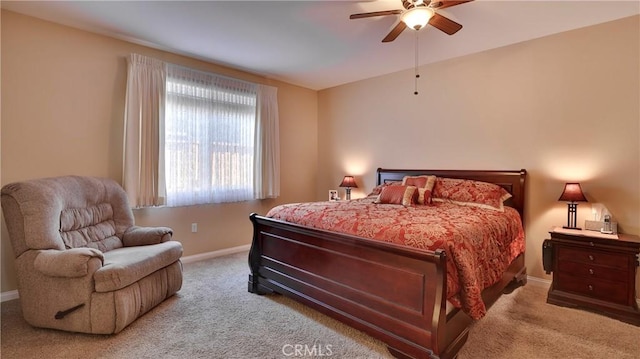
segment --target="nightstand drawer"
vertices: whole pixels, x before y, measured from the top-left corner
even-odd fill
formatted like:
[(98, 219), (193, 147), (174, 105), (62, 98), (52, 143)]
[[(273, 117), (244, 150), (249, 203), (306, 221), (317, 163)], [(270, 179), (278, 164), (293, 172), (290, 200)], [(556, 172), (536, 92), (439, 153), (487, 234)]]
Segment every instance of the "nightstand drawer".
[(569, 261), (583, 263), (605, 266), (627, 270), (628, 268), (628, 257), (621, 254), (602, 252), (597, 250), (593, 250), (570, 247), (562, 246), (558, 246), (557, 251), (557, 258), (559, 262)]
[(587, 279), (592, 278), (620, 282), (624, 282), (628, 281), (629, 272), (625, 269), (617, 269), (595, 265), (590, 263), (581, 263), (569, 261), (558, 262), (558, 270), (562, 273), (571, 273), (573, 276)]
[(572, 276), (564, 273), (561, 273), (556, 276), (557, 282), (553, 284), (555, 285), (557, 290), (572, 292), (594, 298), (625, 305), (629, 305), (629, 288), (627, 283), (609, 281), (592, 278), (593, 279)]

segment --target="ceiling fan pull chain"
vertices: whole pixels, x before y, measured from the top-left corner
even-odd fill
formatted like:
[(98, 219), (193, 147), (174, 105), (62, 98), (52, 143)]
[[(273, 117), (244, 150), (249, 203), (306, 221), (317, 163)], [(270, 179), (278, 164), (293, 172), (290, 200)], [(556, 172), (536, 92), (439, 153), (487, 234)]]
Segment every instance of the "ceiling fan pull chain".
[(418, 35), (419, 31), (415, 31), (416, 35), (415, 36), (415, 68), (414, 91), (414, 95), (418, 95), (418, 79), (420, 76), (418, 72), (419, 57), (418, 50)]

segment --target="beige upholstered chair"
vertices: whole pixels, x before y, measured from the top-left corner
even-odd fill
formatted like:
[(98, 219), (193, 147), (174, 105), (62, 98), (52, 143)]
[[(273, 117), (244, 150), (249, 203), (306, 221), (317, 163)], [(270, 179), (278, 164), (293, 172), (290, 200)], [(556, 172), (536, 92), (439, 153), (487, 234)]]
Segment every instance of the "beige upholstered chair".
[(66, 176), (33, 180), (8, 184), (1, 191), (2, 207), (15, 258), (19, 292), (24, 318), (32, 326), (79, 332), (102, 334), (117, 333), (145, 313), (179, 290), (182, 284), (182, 244), (171, 240), (172, 230), (165, 227), (139, 227), (134, 225), (134, 218), (124, 190), (113, 180), (93, 177)]

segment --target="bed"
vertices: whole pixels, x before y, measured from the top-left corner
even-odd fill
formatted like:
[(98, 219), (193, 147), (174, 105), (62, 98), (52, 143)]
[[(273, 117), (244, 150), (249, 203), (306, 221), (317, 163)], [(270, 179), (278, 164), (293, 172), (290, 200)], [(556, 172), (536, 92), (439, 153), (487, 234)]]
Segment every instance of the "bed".
[[(391, 354), (399, 358), (454, 358), (467, 339), (469, 327), (474, 320), (467, 311), (453, 305), (449, 299), (451, 283), (447, 267), (452, 261), (444, 249), (427, 250), (340, 232), (293, 223), (253, 213), (249, 216), (255, 230), (249, 257), (250, 274), (248, 284), (249, 292), (259, 294), (275, 293), (287, 296), (385, 342)], [(497, 184), (512, 195), (503, 204), (512, 212), (517, 212), (520, 222), (524, 217), (526, 171), (416, 170), (382, 169), (378, 168), (376, 185), (401, 181), (406, 176), (432, 175), (444, 178), (473, 180)], [(523, 251), (504, 266), (495, 282), (481, 291), (481, 303), (487, 308), (498, 299), (508, 285), (527, 283)]]

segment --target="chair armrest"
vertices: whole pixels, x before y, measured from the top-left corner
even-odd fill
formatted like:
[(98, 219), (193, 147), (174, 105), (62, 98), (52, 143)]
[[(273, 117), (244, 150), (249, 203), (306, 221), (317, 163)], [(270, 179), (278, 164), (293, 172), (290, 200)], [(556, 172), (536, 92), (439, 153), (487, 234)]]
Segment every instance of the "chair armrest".
[(40, 250), (34, 260), (34, 268), (43, 274), (48, 276), (73, 278), (78, 277), (83, 277), (94, 272), (103, 265), (104, 259), (102, 252), (96, 249), (90, 248), (73, 248), (66, 250)]
[(146, 245), (157, 244), (171, 240), (173, 232), (171, 228), (165, 227), (149, 227), (131, 226), (123, 235), (123, 245), (126, 247)]

